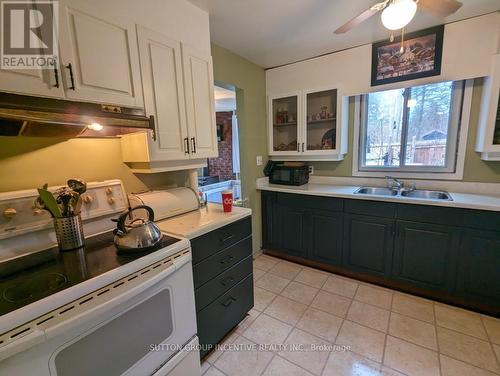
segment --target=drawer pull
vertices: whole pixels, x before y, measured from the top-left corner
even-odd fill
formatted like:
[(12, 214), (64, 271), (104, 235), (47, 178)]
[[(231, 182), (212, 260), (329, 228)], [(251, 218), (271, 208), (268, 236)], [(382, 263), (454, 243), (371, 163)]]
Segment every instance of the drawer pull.
[(220, 239), (220, 242), (223, 243), (229, 240), (234, 237), (234, 234), (232, 234), (230, 235)]
[(231, 297), (225, 302), (220, 304), (224, 305), (223, 306), (227, 308), (228, 307), (235, 301), (236, 301), (236, 298), (232, 297)]
[(226, 264), (228, 262), (232, 261), (234, 258), (234, 256), (230, 255), (226, 257), (221, 260), (220, 261), (221, 264)]
[(222, 281), (219, 282), (224, 286), (226, 286), (233, 283), (234, 282), (234, 278), (233, 277), (229, 277), (227, 278)]

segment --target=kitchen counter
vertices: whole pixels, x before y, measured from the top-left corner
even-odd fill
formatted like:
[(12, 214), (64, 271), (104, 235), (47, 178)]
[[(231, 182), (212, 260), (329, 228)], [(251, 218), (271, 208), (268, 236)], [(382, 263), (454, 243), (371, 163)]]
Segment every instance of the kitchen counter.
[(252, 212), (251, 209), (239, 207), (233, 207), (232, 212), (226, 214), (223, 210), (222, 205), (209, 203), (207, 207), (168, 219), (156, 222), (162, 231), (171, 235), (192, 239), (216, 229), (246, 217), (251, 216)]
[(467, 193), (463, 193), (448, 191), (454, 201), (401, 197), (360, 194), (353, 193), (361, 186), (328, 184), (312, 182), (308, 184), (300, 186), (290, 186), (269, 184), (268, 178), (261, 178), (257, 180), (257, 190), (263, 190), (290, 193), (308, 195), (334, 197), (352, 199), (392, 202), (411, 204), (451, 207), (462, 208), (495, 211), (500, 211), (500, 196)]

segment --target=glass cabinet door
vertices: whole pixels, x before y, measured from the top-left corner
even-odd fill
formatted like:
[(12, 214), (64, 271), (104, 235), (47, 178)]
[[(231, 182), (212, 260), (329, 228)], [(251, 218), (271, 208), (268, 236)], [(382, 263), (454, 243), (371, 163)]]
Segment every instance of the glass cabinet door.
[(498, 101), (496, 114), (495, 121), (493, 139), (493, 144), (496, 145), (500, 145), (500, 94), (499, 96), (499, 101)]
[(337, 89), (308, 93), (306, 96), (306, 117), (305, 148), (306, 151), (313, 151), (332, 150), (336, 149), (337, 119)]
[(298, 148), (298, 124), (297, 120), (298, 116), (298, 95), (288, 96), (290, 97), (276, 98), (272, 99), (272, 118), (273, 140), (273, 152), (297, 152)]

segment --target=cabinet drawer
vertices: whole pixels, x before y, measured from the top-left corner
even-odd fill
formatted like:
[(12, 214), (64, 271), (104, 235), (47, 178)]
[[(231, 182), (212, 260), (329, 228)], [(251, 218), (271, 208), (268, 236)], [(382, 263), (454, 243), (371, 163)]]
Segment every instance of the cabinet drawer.
[(194, 265), (223, 249), (226, 248), (251, 235), (251, 217), (247, 217), (245, 218), (215, 230), (191, 240), (193, 263)]
[(193, 266), (194, 287), (197, 288), (234, 265), (244, 258), (250, 256), (252, 253), (252, 238), (250, 236), (237, 243), (211, 256), (207, 259)]
[(207, 345), (215, 345), (235, 326), (240, 322), (254, 305), (253, 296), (253, 275), (251, 274), (215, 301), (199, 312), (197, 314), (198, 335), (200, 342), (203, 346), (200, 352), (202, 357), (208, 352)]
[(200, 287), (195, 292), (196, 307), (198, 312), (199, 311), (204, 308), (221, 295), (252, 273), (252, 256), (247, 257), (232, 267)]
[(321, 196), (313, 196), (307, 195), (293, 194), (279, 193), (277, 196), (277, 203), (281, 205), (286, 206), (303, 209), (318, 209), (336, 211), (343, 211), (343, 200), (341, 199)]
[(396, 208), (396, 204), (389, 203), (383, 202), (372, 201), (358, 200), (345, 200), (344, 206), (345, 210), (344, 211), (349, 213), (365, 215), (382, 217), (391, 218), (395, 218)]

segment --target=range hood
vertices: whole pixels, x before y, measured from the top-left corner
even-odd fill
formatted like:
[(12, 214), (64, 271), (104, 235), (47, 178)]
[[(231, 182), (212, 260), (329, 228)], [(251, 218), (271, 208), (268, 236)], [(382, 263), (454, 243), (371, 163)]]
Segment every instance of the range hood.
[(143, 109), (103, 104), (98, 104), (29, 96), (0, 92), (0, 136), (54, 137), (68, 138), (81, 137), (111, 137), (143, 130), (151, 130), (154, 138), (154, 116), (147, 117)]

